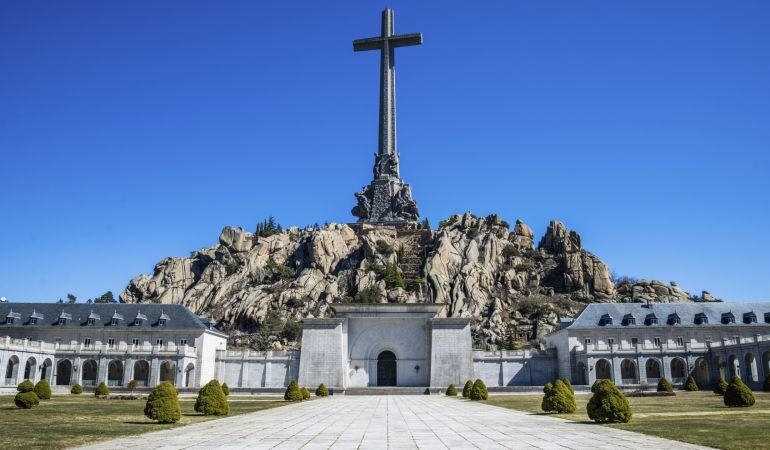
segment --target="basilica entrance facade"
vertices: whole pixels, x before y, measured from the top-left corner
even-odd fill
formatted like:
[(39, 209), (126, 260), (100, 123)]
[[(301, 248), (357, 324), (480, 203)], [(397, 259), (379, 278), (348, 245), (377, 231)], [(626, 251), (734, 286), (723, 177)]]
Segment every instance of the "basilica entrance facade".
[(397, 386), (397, 360), (395, 354), (390, 351), (384, 351), (379, 354), (377, 361), (377, 386)]

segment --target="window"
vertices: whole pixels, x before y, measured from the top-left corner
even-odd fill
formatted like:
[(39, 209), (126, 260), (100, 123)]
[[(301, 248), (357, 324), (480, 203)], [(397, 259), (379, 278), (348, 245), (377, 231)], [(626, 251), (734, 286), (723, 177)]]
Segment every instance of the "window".
[(87, 325), (93, 325), (91, 326), (95, 325), (95, 318), (88, 318), (87, 321)]
[(684, 341), (683, 337), (677, 337), (676, 340), (676, 345), (679, 347), (684, 347)]
[(14, 322), (14, 318), (12, 317), (7, 317), (6, 323), (9, 324), (13, 324)]
[(635, 347), (638, 345), (638, 338), (636, 337), (632, 337), (631, 340), (631, 344), (634, 348)]
[(166, 319), (159, 319), (159, 326), (165, 326), (166, 324)]
[(156, 341), (156, 345), (159, 346), (163, 346), (163, 339), (159, 338)]
[(109, 338), (108, 341), (108, 348), (114, 348), (115, 346), (115, 339), (113, 338)]
[(587, 345), (591, 345), (592, 341), (591, 338), (584, 338), (584, 344)]
[(707, 345), (710, 345), (712, 341), (712, 340), (711, 336), (707, 335), (705, 338), (705, 341)]
[(83, 343), (84, 347), (91, 347), (91, 342), (92, 344), (91, 338), (84, 338), (84, 339)]
[(31, 317), (29, 321), (30, 325), (34, 325), (37, 324), (37, 320), (39, 320), (35, 317)]
[(142, 319), (138, 318), (137, 317), (134, 321), (134, 325), (137, 326), (141, 326), (142, 324)]
[(734, 343), (736, 344), (740, 344), (740, 337), (738, 336), (733, 336), (733, 338), (732, 338)]
[(58, 325), (66, 325), (66, 318), (59, 318), (58, 321)]
[(180, 339), (180, 346), (187, 346), (188, 342), (189, 341), (185, 338), (186, 339)]
[(59, 337), (56, 337), (54, 340), (55, 344), (57, 345), (61, 344), (61, 340), (63, 340)]
[(117, 326), (119, 322), (120, 321), (116, 318), (112, 318), (111, 321), (111, 326)]
[(653, 346), (656, 347), (661, 347), (661, 338), (657, 337), (656, 336), (653, 340)]
[(608, 346), (611, 347), (615, 344), (615, 339), (613, 337), (609, 337), (607, 338)]
[(139, 345), (139, 339), (137, 338), (132, 338), (132, 345), (137, 346)]

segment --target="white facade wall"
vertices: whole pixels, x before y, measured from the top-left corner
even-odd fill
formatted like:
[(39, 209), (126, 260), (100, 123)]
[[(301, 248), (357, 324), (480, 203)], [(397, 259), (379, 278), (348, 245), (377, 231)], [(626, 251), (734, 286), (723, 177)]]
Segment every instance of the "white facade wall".
[(492, 352), (480, 350), (473, 350), (473, 369), (475, 378), (481, 378), (488, 387), (523, 386), (541, 386), (558, 377), (558, 364), (555, 350), (544, 351), (529, 350), (511, 351), (505, 350)]
[(272, 351), (262, 352), (247, 350), (238, 351), (218, 351), (216, 356), (217, 362), (216, 378), (223, 383), (227, 383), (229, 388), (274, 388), (285, 387), (293, 380), (298, 380), (300, 351)]

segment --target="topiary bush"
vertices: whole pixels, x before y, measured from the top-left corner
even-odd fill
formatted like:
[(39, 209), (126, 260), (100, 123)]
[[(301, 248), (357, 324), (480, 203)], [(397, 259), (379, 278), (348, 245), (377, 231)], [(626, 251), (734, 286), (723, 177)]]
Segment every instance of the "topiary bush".
[(39, 399), (34, 391), (26, 391), (17, 393), (14, 399), (15, 405), (19, 408), (26, 409), (30, 409), (34, 406), (39, 405)]
[(469, 398), (472, 400), (488, 400), (488, 392), (486, 387), (484, 383), (481, 379), (477, 379), (473, 384), (471, 389)]
[(302, 395), (296, 380), (292, 380), (286, 390), (283, 398), (287, 401), (291, 401), (293, 402), (302, 400)]
[(572, 385), (570, 380), (567, 378), (563, 378), (562, 381), (567, 387), (571, 392), (573, 395), (574, 393), (574, 389)]
[(728, 383), (724, 378), (720, 376), (714, 387), (714, 388), (713, 392), (718, 395), (724, 395), (726, 391), (729, 384)]
[(21, 393), (32, 392), (34, 389), (34, 384), (29, 380), (23, 380), (17, 387), (17, 391)]
[(464, 398), (468, 398), (470, 397), (470, 393), (473, 386), (473, 382), (471, 380), (467, 380), (464, 386), (462, 393), (462, 397)]
[(138, 388), (139, 384), (137, 380), (133, 379), (127, 384), (127, 387), (132, 393)]
[(700, 389), (699, 388), (696, 381), (693, 376), (689, 376), (686, 381), (684, 387), (685, 390), (690, 391), (697, 391)]
[(458, 393), (458, 392), (454, 384), (450, 384), (447, 389), (445, 393), (447, 396), (456, 397)]
[(594, 384), (594, 393), (587, 405), (587, 411), (589, 418), (599, 423), (625, 423), (629, 422), (632, 416), (632, 411), (627, 399), (623, 393), (619, 391), (612, 381), (608, 380), (601, 380)]
[(96, 397), (103, 396), (108, 396), (109, 394), (109, 390), (104, 382), (101, 382), (97, 387), (95, 390), (94, 394)]
[(307, 388), (303, 387), (300, 390), (302, 400), (309, 400), (311, 397), (310, 391)]
[(144, 411), (145, 416), (160, 423), (174, 423), (180, 420), (181, 416), (181, 411), (178, 400), (178, 393), (175, 387), (169, 381), (163, 381), (149, 394)]
[(657, 392), (673, 392), (673, 388), (672, 384), (668, 381), (668, 379), (664, 377), (665, 378), (661, 378), (657, 386)]
[(51, 399), (52, 395), (52, 391), (50, 385), (47, 380), (41, 379), (34, 387), (34, 391), (37, 396), (40, 400), (47, 400)]
[(569, 388), (563, 381), (557, 379), (554, 384), (547, 382), (543, 389), (544, 395), (541, 405), (541, 409), (546, 412), (571, 413), (576, 410), (576, 403), (573, 392)]
[(230, 391), (229, 387), (226, 383), (222, 383), (221, 388), (225, 396), (229, 396), (230, 395)]
[(763, 391), (768, 392), (770, 392), (770, 374), (768, 374), (765, 379), (763, 385)]
[(76, 384), (74, 385), (73, 385), (70, 392), (73, 394), (78, 395), (83, 393), (83, 389), (81, 385), (80, 384)]
[(215, 379), (207, 383), (205, 386), (200, 389), (194, 408), (196, 412), (206, 415), (227, 415), (229, 412), (229, 405), (225, 394), (221, 386), (218, 381)]
[(544, 395), (541, 404), (541, 409), (546, 412), (553, 411), (553, 395), (554, 387), (551, 382), (547, 382), (544, 386), (543, 391)]
[(734, 375), (724, 394), (724, 404), (729, 407), (748, 407), (753, 406), (755, 402), (755, 398), (750, 388), (744, 384), (740, 377)]
[(321, 383), (317, 388), (314, 394), (318, 397), (326, 397), (329, 395), (329, 391), (323, 383)]

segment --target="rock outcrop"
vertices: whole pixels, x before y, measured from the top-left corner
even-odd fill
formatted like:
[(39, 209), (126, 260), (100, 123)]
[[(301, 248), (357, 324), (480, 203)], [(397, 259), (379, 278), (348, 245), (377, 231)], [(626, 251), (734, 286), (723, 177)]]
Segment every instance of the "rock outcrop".
[[(229, 226), (223, 229), (217, 245), (194, 252), (189, 258), (166, 258), (157, 263), (152, 275), (140, 275), (131, 280), (119, 299), (124, 302), (182, 303), (201, 315), (212, 315), (233, 337), (234, 343), (265, 348), (297, 346), (297, 333), (276, 326), (292, 328), (302, 318), (331, 316), (330, 304), (338, 302), (433, 302), (446, 304), (442, 315), (471, 318), (475, 343), (489, 347), (508, 346), (542, 337), (556, 326), (559, 315), (575, 314), (587, 302), (689, 301), (692, 297), (673, 283), (667, 284), (656, 281), (622, 279), (615, 283), (606, 264), (584, 249), (579, 235), (553, 220), (535, 248), (533, 231), (519, 219), (512, 228), (496, 214), (481, 218), (468, 213), (450, 217), (436, 230), (425, 230), (413, 225), (397, 227), (390, 226), (330, 224), (323, 227), (291, 228), (265, 236)], [(707, 292), (702, 299), (713, 298)]]

